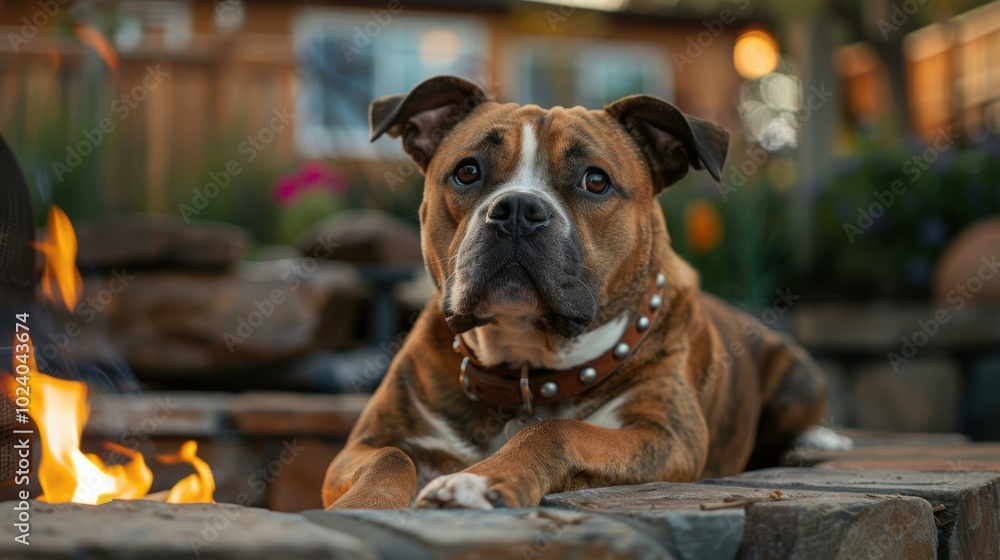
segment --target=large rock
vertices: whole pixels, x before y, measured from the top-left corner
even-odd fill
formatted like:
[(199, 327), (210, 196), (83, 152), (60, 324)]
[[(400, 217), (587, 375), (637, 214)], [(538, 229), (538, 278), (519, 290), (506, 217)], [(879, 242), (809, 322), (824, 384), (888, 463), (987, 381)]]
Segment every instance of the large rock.
[[(625, 515), (662, 528), (667, 535), (666, 546), (675, 557), (692, 560), (704, 558), (741, 558), (752, 559), (819, 558), (850, 560), (891, 558), (932, 559), (937, 544), (931, 506), (924, 500), (866, 496), (861, 494), (830, 493), (813, 490), (786, 491), (784, 500), (774, 501), (768, 498), (769, 491), (784, 488), (720, 487), (699, 484), (652, 483), (643, 485), (582, 490), (547, 496), (542, 505)], [(750, 499), (744, 505), (719, 509), (701, 509), (704, 504), (710, 508), (722, 505), (733, 499)]]
[(420, 265), (422, 261), (419, 229), (389, 214), (375, 210), (352, 210), (340, 213), (311, 227), (299, 237), (295, 244), (305, 255), (312, 255), (326, 247), (334, 247), (334, 258), (358, 264), (373, 265)]
[(227, 268), (244, 257), (250, 237), (244, 229), (228, 224), (207, 222), (188, 224), (179, 218), (159, 215), (126, 215), (101, 218), (96, 221), (84, 221), (74, 224), (78, 241), (78, 261), (105, 270), (123, 267), (151, 267), (177, 269), (210, 269)]
[(271, 560), (275, 558), (330, 560), (376, 560), (378, 556), (373, 547), (350, 534), (313, 524), (298, 516), (227, 504), (189, 504), (179, 505), (148, 501), (116, 501), (99, 506), (30, 502), (30, 547), (14, 542), (15, 502), (0, 503), (0, 521), (4, 528), (4, 538), (0, 542), (0, 555), (10, 559), (129, 559), (160, 560), (190, 558), (212, 559)]
[[(934, 515), (938, 528), (938, 557), (943, 559), (978, 558), (994, 558), (1000, 548), (1000, 475), (996, 473), (962, 471), (961, 463), (956, 461), (954, 471), (928, 472), (900, 470), (854, 470), (782, 468), (748, 472), (737, 476), (706, 481), (702, 483), (733, 487), (765, 489), (779, 488), (787, 493), (816, 491), (843, 493), (848, 492), (876, 496), (909, 496), (921, 498), (933, 506), (945, 506)], [(884, 525), (885, 529), (895, 531), (894, 525)]]
[[(987, 301), (1000, 302), (1000, 274), (992, 270), (998, 266), (1000, 255), (1000, 218), (992, 218), (971, 225), (947, 246), (935, 266), (933, 293), (936, 300), (950, 308), (957, 300), (964, 300), (970, 296), (978, 301)], [(965, 295), (961, 291), (960, 286), (965, 288)]]
[(264, 273), (252, 270), (239, 274), (207, 274), (173, 273), (124, 269), (103, 277), (88, 277), (84, 284), (84, 296), (73, 315), (54, 318), (55, 332), (36, 341), (39, 355), (50, 358), (64, 341), (74, 346), (75, 358), (106, 365), (110, 356), (119, 355), (145, 380), (207, 374), (221, 375), (290, 360), (317, 350), (341, 348), (352, 345), (365, 290), (352, 267), (338, 263), (319, 263), (307, 258), (263, 265), (269, 269)]

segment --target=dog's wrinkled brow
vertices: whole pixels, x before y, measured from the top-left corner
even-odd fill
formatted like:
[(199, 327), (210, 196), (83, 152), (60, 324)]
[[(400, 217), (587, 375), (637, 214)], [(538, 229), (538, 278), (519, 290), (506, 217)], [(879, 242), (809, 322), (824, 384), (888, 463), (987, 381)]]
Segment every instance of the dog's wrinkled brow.
[(577, 159), (586, 159), (591, 156), (590, 150), (583, 142), (571, 142), (564, 150), (562, 156), (562, 160)]
[(499, 146), (503, 143), (504, 135), (503, 130), (499, 128), (491, 128), (485, 132), (482, 136), (475, 141), (474, 146), (486, 148)]

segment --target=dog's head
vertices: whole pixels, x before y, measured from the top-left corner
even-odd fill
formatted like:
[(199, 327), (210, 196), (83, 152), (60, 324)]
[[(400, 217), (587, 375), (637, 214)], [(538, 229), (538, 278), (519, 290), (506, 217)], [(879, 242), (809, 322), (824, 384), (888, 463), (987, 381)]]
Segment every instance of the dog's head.
[(686, 115), (669, 103), (644, 94), (626, 97), (600, 110), (497, 103), (473, 83), (454, 76), (439, 76), (423, 82), (407, 94), (381, 97), (370, 104), (371, 140), (385, 134), (402, 139), (404, 149), (426, 175), (421, 215), (424, 261), (442, 295), (443, 310), (450, 328), (460, 333), (490, 322), (497, 314), (537, 317), (538, 326), (569, 339), (584, 333), (602, 312), (609, 317), (627, 308), (636, 290), (642, 291), (648, 272), (654, 224), (651, 210), (657, 194), (686, 175), (688, 168), (705, 169), (719, 180), (728, 145), (728, 133), (720, 126)]

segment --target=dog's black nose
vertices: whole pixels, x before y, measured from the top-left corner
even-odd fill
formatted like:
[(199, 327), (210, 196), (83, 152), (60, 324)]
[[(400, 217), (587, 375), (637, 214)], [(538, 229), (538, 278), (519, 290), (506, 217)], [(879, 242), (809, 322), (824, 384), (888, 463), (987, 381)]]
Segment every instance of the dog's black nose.
[(512, 192), (495, 199), (487, 211), (487, 227), (493, 228), (502, 235), (527, 237), (540, 228), (549, 225), (551, 213), (544, 200), (537, 196), (531, 194), (519, 192)]

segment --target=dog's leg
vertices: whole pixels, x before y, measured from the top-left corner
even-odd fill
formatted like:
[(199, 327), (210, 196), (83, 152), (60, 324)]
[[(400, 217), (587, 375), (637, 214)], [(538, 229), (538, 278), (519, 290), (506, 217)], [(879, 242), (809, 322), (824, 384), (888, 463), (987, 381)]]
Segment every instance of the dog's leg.
[(797, 436), (816, 425), (824, 415), (826, 400), (826, 385), (822, 372), (806, 351), (797, 345), (772, 332), (767, 332), (763, 340), (764, 346), (761, 363), (761, 374), (764, 384), (763, 406), (758, 426), (754, 451), (747, 466), (747, 470), (778, 466), (783, 454), (791, 449)]
[(529, 507), (537, 505), (545, 494), (573, 489), (642, 483), (661, 480), (690, 481), (698, 479), (706, 461), (708, 444), (708, 429), (691, 389), (678, 375), (638, 385), (633, 388), (618, 412), (623, 427), (617, 429), (602, 427), (571, 419), (548, 420), (522, 429), (492, 456), (458, 473), (439, 477), (426, 486), (417, 498), (416, 506), (428, 508), (456, 508)]
[(408, 508), (411, 500), (416, 493), (416, 472), (414, 464), (410, 457), (397, 447), (386, 447), (376, 448), (362, 444), (356, 444), (342, 451), (328, 468), (322, 491), (324, 507), (335, 509), (397, 509)]

